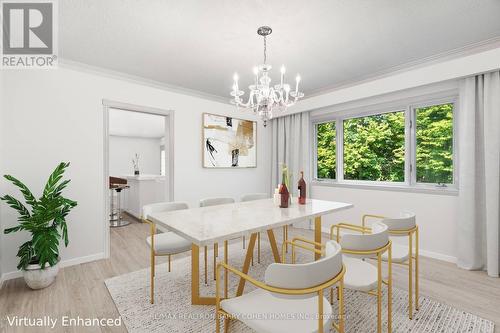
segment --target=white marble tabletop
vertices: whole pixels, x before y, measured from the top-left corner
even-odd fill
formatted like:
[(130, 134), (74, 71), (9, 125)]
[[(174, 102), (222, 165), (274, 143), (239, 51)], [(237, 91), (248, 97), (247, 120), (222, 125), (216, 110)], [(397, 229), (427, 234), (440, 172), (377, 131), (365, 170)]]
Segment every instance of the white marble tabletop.
[(202, 246), (250, 234), (256, 232), (260, 232), (334, 212), (353, 207), (353, 204), (312, 199), (307, 199), (306, 205), (300, 205), (295, 202), (287, 208), (280, 208), (270, 199), (259, 200), (205, 207), (194, 208), (167, 212), (154, 213), (148, 216), (151, 221), (181, 235), (195, 244)]

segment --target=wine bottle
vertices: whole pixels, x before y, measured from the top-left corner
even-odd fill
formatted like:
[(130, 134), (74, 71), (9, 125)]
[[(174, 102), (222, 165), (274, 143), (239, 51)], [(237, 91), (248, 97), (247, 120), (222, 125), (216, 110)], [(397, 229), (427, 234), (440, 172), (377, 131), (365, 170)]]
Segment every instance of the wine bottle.
[(302, 205), (304, 205), (306, 202), (306, 185), (305, 181), (303, 177), (303, 171), (301, 171), (301, 177), (299, 181), (298, 182), (298, 188), (299, 192), (298, 203)]
[(284, 168), (282, 175), (282, 183), (280, 187), (279, 193), (281, 198), (280, 208), (288, 208), (289, 206), (290, 195), (286, 184), (286, 169)]

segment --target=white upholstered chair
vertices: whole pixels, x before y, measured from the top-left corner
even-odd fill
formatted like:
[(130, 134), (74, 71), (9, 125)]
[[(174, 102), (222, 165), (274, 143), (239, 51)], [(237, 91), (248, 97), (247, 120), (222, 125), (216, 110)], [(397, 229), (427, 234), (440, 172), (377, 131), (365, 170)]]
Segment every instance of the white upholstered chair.
[[(406, 237), (408, 242), (407, 246), (396, 243), (392, 243), (392, 263), (399, 264), (408, 267), (408, 309), (409, 319), (413, 319), (413, 292), (415, 299), (415, 309), (419, 310), (419, 281), (418, 277), (419, 261), (419, 242), (418, 227), (416, 224), (416, 217), (414, 213), (406, 212), (402, 212), (399, 217), (387, 217), (368, 214), (363, 216), (362, 220), (362, 224), (365, 228), (369, 224), (371, 219), (377, 219), (388, 226), (390, 237)], [(386, 253), (381, 258), (386, 261), (389, 259)], [(415, 287), (413, 289), (413, 279)]]
[[(204, 207), (220, 205), (225, 204), (230, 204), (235, 202), (234, 198), (227, 197), (213, 197), (211, 198), (201, 199), (199, 203), (199, 207)], [(204, 248), (204, 274), (205, 284), (209, 283), (208, 282), (207, 271), (207, 265), (208, 249), (206, 245)], [(215, 279), (216, 259), (218, 255), (218, 243), (215, 242), (213, 252), (214, 250), (214, 281)], [(244, 246), (244, 237), (243, 240), (243, 248)]]
[[(344, 279), (345, 288), (364, 292), (377, 297), (377, 332), (381, 333), (382, 329), (382, 284), (387, 285), (388, 295), (387, 303), (388, 317), (388, 332), (390, 333), (392, 329), (392, 277), (391, 244), (389, 237), (388, 227), (384, 224), (379, 222), (374, 222), (370, 228), (344, 223), (340, 223), (332, 226), (331, 231), (332, 238), (335, 236), (342, 248), (344, 266), (346, 266), (346, 273)], [(382, 262), (382, 254), (388, 253), (388, 270), (387, 279), (383, 279)], [(377, 260), (377, 267), (362, 259), (367, 258), (373, 258)], [(344, 230), (352, 233), (339, 233)]]
[[(247, 275), (224, 263), (218, 263), (217, 268), (216, 291), (216, 332), (220, 332), (220, 319), (224, 319), (225, 332), (228, 332), (228, 326), (231, 319), (237, 319), (257, 332), (263, 333), (316, 332), (329, 332), (332, 326), (340, 332), (344, 332), (343, 280), (345, 269), (342, 263), (342, 257), (340, 245), (334, 241), (328, 241), (325, 245), (325, 256), (318, 261), (302, 264), (290, 264), (274, 263), (268, 266), (265, 273), (265, 283), (258, 281)], [(225, 269), (257, 287), (257, 289), (246, 294), (229, 299), (227, 293), (222, 301), (219, 286), (221, 269)], [(324, 291), (336, 284), (338, 284), (339, 290), (338, 323), (333, 322), (334, 315), (332, 307), (324, 296)]]
[[(265, 193), (250, 193), (242, 196), (241, 199), (242, 202), (253, 201), (258, 200), (267, 199), (271, 196)], [(260, 263), (261, 248), (260, 243), (260, 233), (261, 232), (257, 233), (257, 262)], [(253, 256), (252, 258), (252, 263), (253, 261)]]
[(145, 239), (150, 248), (151, 281), (150, 302), (154, 304), (154, 287), (155, 265), (155, 256), (168, 256), (168, 271), (171, 272), (171, 255), (189, 251), (191, 250), (192, 243), (173, 232), (167, 232), (156, 234), (156, 225), (148, 218), (150, 214), (155, 213), (177, 210), (186, 209), (189, 207), (186, 203), (179, 202), (166, 202), (162, 203), (156, 203), (143, 206), (142, 217), (143, 221), (149, 223), (151, 227), (151, 235)]

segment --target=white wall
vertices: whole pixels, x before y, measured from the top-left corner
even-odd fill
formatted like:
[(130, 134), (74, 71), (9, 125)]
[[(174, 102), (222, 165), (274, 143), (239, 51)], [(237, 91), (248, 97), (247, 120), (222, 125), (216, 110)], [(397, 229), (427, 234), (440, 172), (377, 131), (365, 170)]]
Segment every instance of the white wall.
[[(3, 143), (5, 130), (4, 128), (5, 124), (4, 118), (5, 108), (6, 107), (5, 103), (3, 87), (4, 87), (4, 78), (3, 71), (0, 71), (0, 176), (3, 176), (4, 172), (4, 158), (3, 158), (5, 150)], [(2, 264), (4, 255), (3, 246), (3, 240), (4, 236), (3, 232), (4, 226), (4, 221), (2, 212), (5, 206), (0, 204), (0, 288), (2, 285), (3, 280), (2, 275)], [(4, 193), (4, 182), (0, 180), (0, 194)]]
[(132, 161), (136, 153), (139, 154), (139, 169), (142, 174), (154, 174), (159, 175), (161, 172), (160, 139), (151, 138), (131, 137), (109, 135), (109, 168), (110, 176), (114, 176), (118, 177), (126, 175), (130, 175), (134, 173)]
[(377, 190), (354, 188), (318, 186), (311, 186), (312, 198), (353, 203), (354, 208), (326, 216), (323, 220), (324, 231), (330, 232), (329, 226), (334, 223), (345, 221), (361, 225), (361, 218), (363, 214), (375, 214), (387, 216), (398, 216), (401, 211), (411, 211), (416, 213), (420, 235), (420, 253), (424, 255), (453, 262), (455, 261), (455, 222), (457, 218), (458, 197), (453, 195), (442, 195), (423, 193), (417, 193), (382, 190)]
[[(264, 192), (270, 189), (270, 168), (267, 163), (269, 154), (269, 133), (258, 123), (258, 167), (250, 169), (202, 169), (201, 164), (201, 113), (207, 112), (244, 117), (251, 120), (252, 114), (238, 113), (230, 105), (168, 91), (151, 86), (84, 71), (61, 67), (53, 70), (2, 71), (5, 78), (4, 92), (6, 113), (4, 118), (6, 125), (1, 137), (8, 139), (1, 144), (10, 148), (3, 151), (4, 171), (16, 175), (38, 193), (51, 170), (61, 161), (71, 161), (71, 166), (67, 175), (73, 180), (64, 194), (78, 201), (78, 205), (69, 216), (69, 228), (70, 246), (62, 251), (62, 260), (71, 263), (103, 257), (104, 249), (103, 218), (104, 213), (103, 136), (103, 115), (102, 98), (139, 105), (175, 110), (174, 184), (176, 200), (184, 200), (193, 205), (201, 198), (211, 196), (227, 196), (238, 197), (244, 192)], [(4, 238), (2, 263), (4, 275), (12, 278), (17, 262), (16, 254), (18, 245), (25, 239), (27, 235), (10, 235)], [(1, 216), (4, 226), (15, 225), (16, 217), (11, 210), (3, 209)], [(8, 187), (7, 193), (15, 193), (12, 187)]]

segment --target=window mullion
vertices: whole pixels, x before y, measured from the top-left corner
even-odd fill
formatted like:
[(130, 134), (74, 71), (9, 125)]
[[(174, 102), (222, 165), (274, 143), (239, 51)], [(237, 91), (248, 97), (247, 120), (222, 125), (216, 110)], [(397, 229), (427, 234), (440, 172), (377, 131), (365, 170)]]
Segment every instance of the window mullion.
[(343, 154), (344, 150), (343, 143), (343, 136), (344, 138), (343, 131), (343, 118), (336, 118), (335, 123), (336, 121), (336, 153), (337, 159), (336, 163), (337, 167), (337, 176), (336, 178), (338, 182), (340, 182), (344, 181), (344, 161)]

